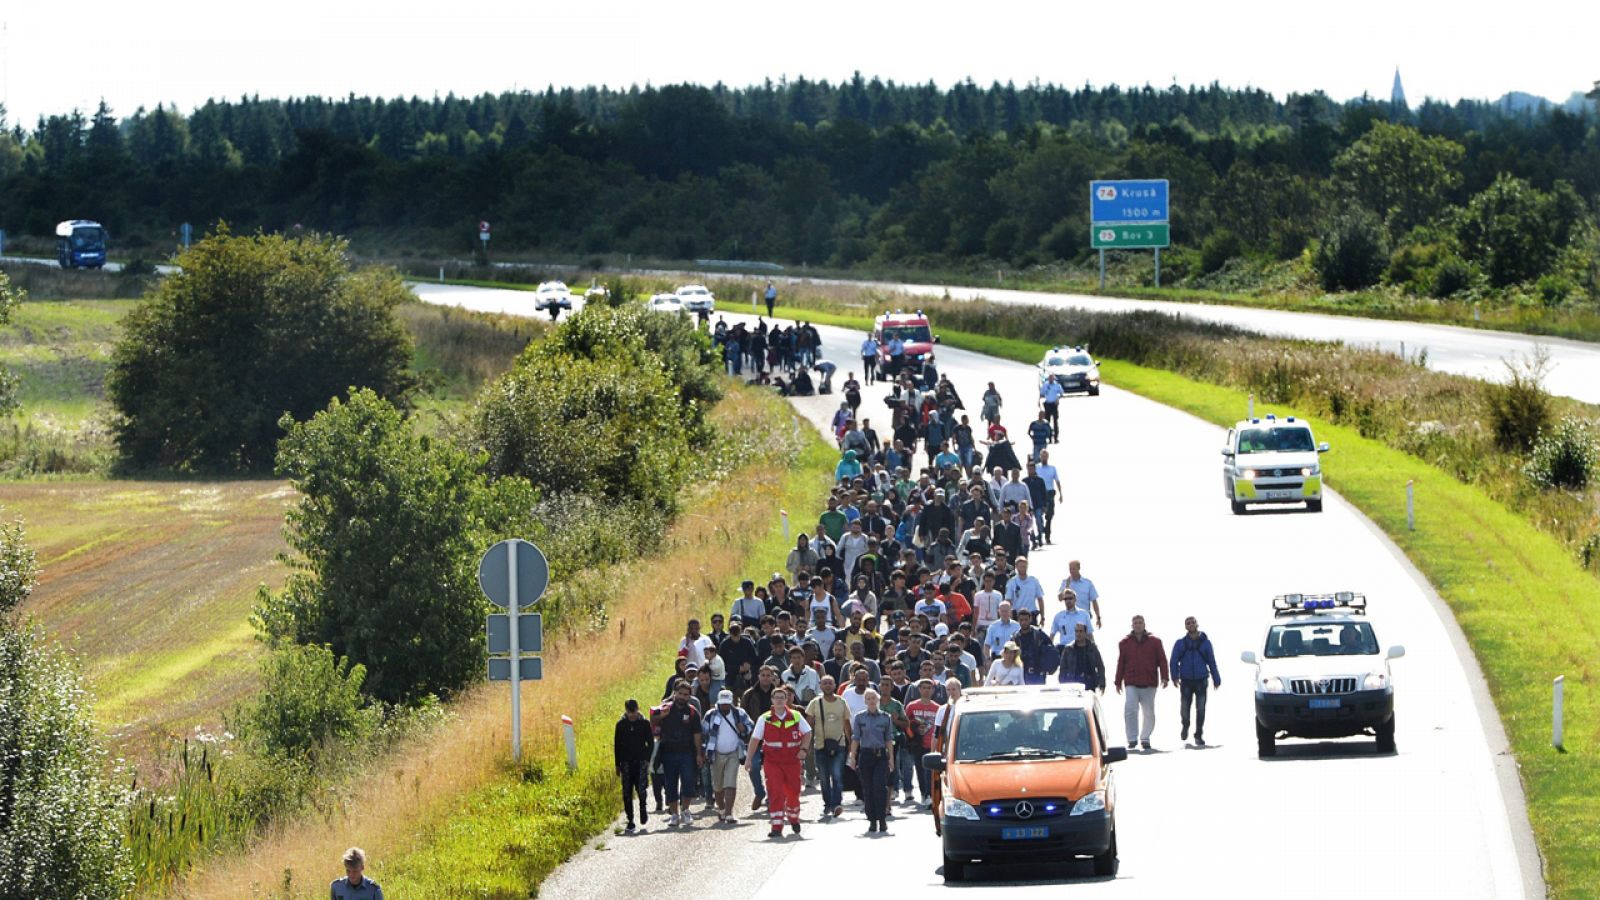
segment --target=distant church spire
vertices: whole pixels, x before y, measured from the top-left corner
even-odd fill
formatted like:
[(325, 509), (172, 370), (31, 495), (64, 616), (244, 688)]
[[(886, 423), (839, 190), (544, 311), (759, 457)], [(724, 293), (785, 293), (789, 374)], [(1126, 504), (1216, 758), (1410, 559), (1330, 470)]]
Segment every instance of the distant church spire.
[(1396, 67), (1391, 96), (1391, 106), (1397, 111), (1404, 111), (1409, 109), (1403, 88), (1399, 69)]

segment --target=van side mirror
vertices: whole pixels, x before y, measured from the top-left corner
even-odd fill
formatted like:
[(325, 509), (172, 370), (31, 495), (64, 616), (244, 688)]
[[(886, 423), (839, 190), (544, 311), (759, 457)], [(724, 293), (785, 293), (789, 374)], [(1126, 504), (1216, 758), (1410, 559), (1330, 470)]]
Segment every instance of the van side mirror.
[(1254, 651), (1246, 650), (1241, 652), (1240, 657), (1241, 661), (1247, 664), (1254, 665), (1258, 663), (1257, 657)]
[(1225, 457), (1231, 457), (1235, 454), (1232, 449), (1228, 447), (1221, 448), (1221, 455)]
[(946, 761), (942, 753), (933, 752), (925, 754), (922, 759), (922, 763), (925, 768), (930, 771), (942, 772), (946, 770)]
[(1332, 449), (1328, 442), (1321, 442), (1318, 447), (1318, 453), (1324, 453), (1328, 452)]
[(1394, 645), (1389, 648), (1387, 652), (1387, 659), (1395, 659), (1403, 657), (1405, 654), (1405, 649), (1403, 645)]
[(1108, 765), (1113, 763), (1125, 761), (1127, 758), (1127, 749), (1119, 746), (1107, 749), (1102, 756), (1102, 763)]
[(933, 335), (933, 344), (941, 344), (942, 342), (941, 336), (937, 335)]

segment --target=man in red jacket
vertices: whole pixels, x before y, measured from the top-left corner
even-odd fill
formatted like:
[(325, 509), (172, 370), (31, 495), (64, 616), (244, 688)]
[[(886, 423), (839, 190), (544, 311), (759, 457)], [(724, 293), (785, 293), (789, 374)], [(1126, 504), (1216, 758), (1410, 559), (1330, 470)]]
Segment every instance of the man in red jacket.
[(811, 728), (804, 718), (790, 708), (794, 697), (792, 688), (782, 685), (772, 691), (772, 708), (757, 719), (747, 750), (746, 772), (751, 771), (751, 763), (758, 750), (763, 754), (763, 769), (765, 774), (771, 823), (770, 837), (780, 837), (786, 820), (795, 834), (800, 834), (800, 816), (801, 774), (806, 753), (805, 747)]
[[(1140, 747), (1147, 752), (1152, 750), (1150, 739), (1154, 724), (1156, 690), (1170, 685), (1168, 663), (1161, 640), (1146, 631), (1144, 616), (1135, 615), (1132, 620), (1132, 632), (1121, 640), (1115, 678), (1115, 686), (1118, 693), (1123, 693), (1126, 684), (1125, 725), (1129, 749)], [(1144, 718), (1142, 731), (1139, 722), (1141, 708)]]

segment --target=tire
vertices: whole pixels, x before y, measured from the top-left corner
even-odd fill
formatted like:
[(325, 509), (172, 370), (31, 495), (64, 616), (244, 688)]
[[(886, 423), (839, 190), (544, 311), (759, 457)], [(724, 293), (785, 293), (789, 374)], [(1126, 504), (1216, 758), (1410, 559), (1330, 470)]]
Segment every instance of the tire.
[(1101, 877), (1110, 877), (1116, 875), (1118, 867), (1118, 856), (1116, 834), (1114, 826), (1107, 851), (1092, 858), (1094, 875)]
[(1306, 502), (1306, 507), (1308, 512), (1313, 513), (1320, 513), (1323, 509), (1323, 502), (1320, 498), (1308, 500)]
[(1275, 733), (1257, 721), (1255, 726), (1258, 746), (1258, 757), (1264, 759), (1276, 756)]
[(966, 879), (966, 862), (955, 859), (948, 855), (944, 857), (943, 876), (945, 882), (960, 882)]
[(1377, 737), (1376, 751), (1381, 754), (1392, 754), (1396, 752), (1395, 729), (1395, 719), (1392, 714), (1390, 719), (1385, 723), (1377, 727), (1376, 731)]
[(1246, 512), (1246, 507), (1243, 502), (1235, 500), (1230, 500), (1231, 510), (1234, 515), (1244, 515)]
[(1091, 387), (1088, 391), (1088, 396), (1099, 396), (1100, 392), (1100, 387)]

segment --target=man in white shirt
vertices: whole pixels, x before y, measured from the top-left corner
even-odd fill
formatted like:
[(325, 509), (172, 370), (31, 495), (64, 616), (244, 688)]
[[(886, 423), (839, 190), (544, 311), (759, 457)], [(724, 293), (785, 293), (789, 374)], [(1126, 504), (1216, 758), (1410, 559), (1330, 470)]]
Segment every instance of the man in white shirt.
[(1040, 452), (1035, 469), (1036, 474), (1045, 482), (1047, 494), (1043, 512), (1044, 516), (1043, 535), (1047, 543), (1051, 542), (1053, 521), (1056, 506), (1064, 491), (1060, 482), (1057, 468), (1049, 463), (1049, 451)]
[[(1078, 607), (1087, 613), (1092, 610), (1095, 628), (1101, 625), (1101, 610), (1098, 602), (1099, 594), (1093, 582), (1081, 576), (1079, 560), (1071, 560), (1069, 564), (1069, 576), (1061, 582), (1061, 591), (1072, 590), (1078, 598)], [(1068, 631), (1068, 642), (1073, 638)]]
[(828, 625), (828, 616), (826, 611), (819, 608), (812, 611), (812, 625), (805, 635), (804, 640), (816, 643), (820, 652), (821, 657), (825, 659), (830, 658), (832, 647), (837, 638), (837, 632)]
[(718, 824), (729, 824), (737, 821), (733, 814), (740, 767), (743, 761), (746, 742), (755, 725), (747, 712), (735, 705), (732, 691), (722, 689), (716, 697), (716, 706), (705, 715), (703, 721), (705, 743), (718, 815)]
[(1059, 647), (1075, 640), (1075, 629), (1077, 624), (1082, 623), (1092, 640), (1093, 627), (1089, 612), (1077, 607), (1077, 595), (1071, 588), (1065, 588), (1059, 593), (1065, 608), (1055, 614), (1052, 620), (1049, 633), (1053, 642)]
[(1004, 592), (1006, 599), (1010, 604), (1013, 612), (1027, 610), (1033, 613), (1036, 619), (1041, 616), (1045, 594), (1041, 584), (1037, 578), (1028, 574), (1028, 559), (1024, 556), (1018, 556), (1014, 562), (1016, 573), (1008, 581)]
[(1003, 601), (998, 606), (998, 619), (990, 625), (984, 637), (983, 645), (989, 659), (998, 659), (1006, 643), (1010, 642), (1020, 629), (1019, 623), (1012, 619), (1012, 607), (1009, 602)]
[(844, 584), (853, 582), (855, 564), (868, 548), (868, 537), (863, 531), (861, 519), (857, 518), (849, 523), (848, 529), (838, 544), (838, 551), (843, 560), (844, 570)]
[(1010, 504), (1019, 508), (1021, 503), (1031, 503), (1031, 493), (1028, 488), (1020, 479), (1020, 470), (1013, 469), (1010, 473), (1010, 478), (1003, 486), (1000, 491), (1001, 509), (1006, 504)]
[(1000, 591), (995, 589), (995, 577), (993, 571), (983, 571), (981, 587), (974, 595), (973, 602), (975, 617), (975, 629), (981, 638), (988, 626), (999, 620), (999, 608), (1004, 599), (1004, 595)]
[(816, 671), (805, 663), (805, 651), (798, 647), (791, 647), (788, 652), (789, 666), (785, 668), (781, 674), (782, 683), (795, 691), (797, 704), (803, 707), (820, 692), (820, 683)]
[(730, 612), (730, 618), (734, 621), (740, 621), (746, 628), (753, 628), (758, 626), (761, 618), (767, 612), (765, 602), (754, 595), (755, 583), (751, 580), (745, 580), (742, 584), (742, 595), (733, 602)]
[(690, 619), (687, 624), (686, 636), (681, 640), (679, 652), (688, 660), (689, 664), (697, 668), (702, 667), (705, 662), (705, 650), (713, 645), (711, 638), (700, 633), (701, 624), (698, 619)]

